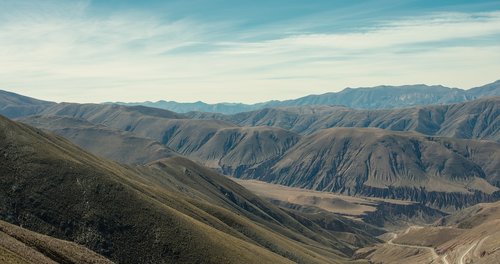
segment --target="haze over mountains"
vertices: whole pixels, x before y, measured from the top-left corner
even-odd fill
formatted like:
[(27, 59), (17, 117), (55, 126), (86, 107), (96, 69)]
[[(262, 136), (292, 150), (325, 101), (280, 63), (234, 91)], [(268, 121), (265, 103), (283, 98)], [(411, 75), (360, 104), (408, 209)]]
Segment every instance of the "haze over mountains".
[(187, 103), (179, 103), (174, 101), (140, 102), (130, 103), (118, 102), (118, 104), (129, 105), (141, 105), (169, 110), (180, 113), (185, 113), (194, 111), (203, 112), (210, 112), (228, 114), (251, 111), (266, 108), (292, 106), (317, 105), (336, 105), (360, 109), (384, 109), (401, 108), (420, 105), (441, 104), (446, 104), (467, 101), (487, 96), (500, 96), (500, 80), (495, 82), (466, 90), (455, 88), (450, 88), (439, 85), (430, 86), (422, 84), (398, 86), (383, 86), (354, 88), (347, 88), (339, 92), (334, 92), (317, 95), (309, 95), (297, 99), (280, 101), (272, 101), (253, 104), (231, 103), (226, 103), (208, 104), (203, 102)]
[[(52, 103), (7, 92), (0, 92), (0, 114), (16, 121), (0, 117), (0, 219), (38, 233), (50, 236), (47, 243), (56, 238), (77, 243), (83, 248), (71, 246), (70, 252), (82, 252), (96, 259), (121, 263), (294, 263), (366, 263), (370, 261), (388, 263), (405, 259), (412, 263), (462, 259), (462, 249), (475, 251), (463, 257), (487, 262), (496, 257), (496, 240), (490, 241), (483, 231), (494, 226), (496, 215), (488, 212), (488, 222), (471, 222), (467, 227), (462, 216), (476, 209), (462, 209), (479, 203), (500, 201), (500, 96), (493, 96), (500, 87), (494, 84), (474, 91), (486, 91), (487, 96), (464, 102), (390, 109), (354, 109), (343, 106), (320, 105), (281, 106), (228, 115), (202, 112), (179, 113), (151, 107), (108, 104)], [(432, 237), (413, 239), (416, 233), (396, 231), (409, 225), (427, 225), (452, 214), (429, 229), (431, 233), (449, 229), (449, 239), (434, 241)], [(60, 262), (57, 258), (38, 248), (33, 254), (44, 260)], [(20, 259), (19, 253), (0, 253), (0, 258)], [(64, 241), (49, 248), (51, 252), (65, 247)], [(253, 185), (247, 180), (260, 180), (264, 185)], [(240, 178), (236, 183), (226, 176)], [(21, 244), (29, 243), (14, 237)]]

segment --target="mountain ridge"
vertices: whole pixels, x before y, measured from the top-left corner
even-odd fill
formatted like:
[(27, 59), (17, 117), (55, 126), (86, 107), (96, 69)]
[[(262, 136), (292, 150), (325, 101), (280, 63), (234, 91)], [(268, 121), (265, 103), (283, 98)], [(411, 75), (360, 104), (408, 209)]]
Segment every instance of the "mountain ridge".
[(358, 109), (388, 109), (435, 104), (445, 104), (463, 102), (487, 96), (500, 96), (500, 80), (481, 86), (468, 89), (451, 88), (440, 85), (429, 85), (421, 84), (396, 86), (382, 85), (370, 87), (346, 88), (338, 92), (331, 92), (315, 95), (308, 95), (295, 99), (284, 100), (280, 101), (276, 100), (252, 104), (236, 103), (221, 103), (209, 104), (201, 101), (190, 103), (183, 103), (161, 100), (154, 102), (149, 101), (128, 103), (124, 102), (112, 102), (116, 104), (133, 106), (134, 105), (140, 105), (165, 109), (180, 113), (187, 113), (192, 111), (231, 114), (252, 111), (265, 108), (288, 106), (319, 105), (338, 105)]

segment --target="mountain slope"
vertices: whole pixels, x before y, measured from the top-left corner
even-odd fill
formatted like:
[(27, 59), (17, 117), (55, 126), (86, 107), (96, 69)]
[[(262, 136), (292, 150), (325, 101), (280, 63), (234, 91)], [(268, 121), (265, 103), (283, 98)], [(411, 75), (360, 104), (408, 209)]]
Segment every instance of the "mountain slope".
[[(304, 225), (300, 220), (265, 202), (244, 188), (223, 176), (181, 157), (174, 157), (152, 163), (146, 166), (138, 167), (138, 170), (143, 177), (144, 183), (154, 189), (163, 188), (175, 191), (180, 191), (191, 198), (190, 202), (195, 204), (199, 208), (228, 225), (232, 229), (242, 233), (247, 237), (276, 252), (281, 252), (296, 261), (303, 262), (297, 256), (319, 254), (329, 256), (332, 260), (339, 259), (339, 255), (345, 255), (349, 256), (354, 253), (354, 247), (351, 240), (347, 240), (338, 234), (340, 226), (325, 230), (322, 226), (315, 224)], [(362, 230), (368, 225), (361, 224), (360, 229), (345, 231), (357, 241), (364, 241), (362, 244), (378, 241)], [(296, 245), (291, 245), (286, 241), (286, 237), (295, 241), (299, 244), (306, 245), (312, 252)], [(236, 213), (237, 216), (230, 214), (227, 210)], [(338, 217), (342, 220), (349, 221), (342, 217)], [(246, 216), (247, 220), (241, 218)], [(280, 235), (271, 235), (275, 233)]]
[(321, 130), (314, 134), (303, 138), (275, 163), (259, 170), (268, 172), (241, 176), (289, 186), (344, 193), (352, 195), (358, 194), (388, 198), (407, 199), (442, 207), (454, 205), (459, 207), (486, 199), (499, 189), (492, 184), (499, 184), (500, 158), (500, 146), (492, 142), (471, 141), (448, 138), (433, 138), (410, 132), (395, 132), (372, 128), (333, 128)]
[[(51, 105), (36, 113), (40, 115), (61, 116), (84, 119), (95, 124), (102, 124), (115, 129), (135, 132), (139, 136), (153, 139), (162, 143), (169, 141), (173, 134), (181, 128), (188, 129), (199, 135), (190, 138), (199, 138), (203, 142), (218, 129), (239, 126), (270, 126), (282, 128), (299, 134), (310, 134), (320, 129), (334, 127), (375, 127), (397, 131), (416, 131), (424, 134), (471, 139), (484, 139), (500, 142), (500, 136), (500, 97), (496, 96), (463, 103), (445, 105), (424, 106), (401, 109), (385, 110), (358, 110), (336, 106), (306, 106), (278, 108), (271, 108), (228, 116), (217, 114), (202, 113), (196, 112), (183, 115), (164, 110), (140, 106), (129, 106), (85, 104), (70, 104), (66, 103)], [(193, 149), (182, 150), (186, 136), (182, 136), (179, 141), (175, 142), (176, 146), (168, 145), (172, 148), (183, 153), (193, 151)], [(16, 113), (17, 117), (35, 113), (20, 113)], [(23, 107), (22, 103), (16, 106)]]
[[(449, 139), (437, 143), (420, 136), (416, 138), (400, 137), (398, 133), (389, 131), (417, 131), (430, 135), (445, 135), (451, 137), (498, 140), (500, 135), (500, 97), (492, 97), (459, 104), (420, 107), (392, 110), (355, 110), (343, 107), (319, 106), (277, 108), (229, 116), (211, 115), (225, 120), (196, 119), (210, 116), (198, 113), (196, 118), (188, 118), (189, 115), (181, 115), (158, 109), (105, 105), (58, 104), (46, 109), (43, 113), (72, 118), (82, 118), (97, 125), (104, 125), (110, 129), (130, 132), (144, 141), (156, 141), (180, 153), (229, 175), (246, 178), (254, 178), (293, 186), (382, 197), (395, 197), (420, 201), (439, 207), (460, 207), (497, 198), (491, 194), (499, 184), (497, 154), (498, 144), (481, 143), (479, 149), (473, 141), (466, 143)], [(367, 158), (376, 149), (385, 155), (384, 164), (374, 164), (374, 173), (380, 173), (365, 185), (369, 173), (358, 171), (349, 171), (350, 178), (342, 178), (335, 168), (339, 158), (349, 164), (351, 159), (342, 159), (342, 146), (333, 146), (327, 137), (321, 141), (312, 136), (315, 131), (320, 131), (333, 127), (356, 127), (353, 132), (361, 127), (378, 127), (396, 135), (391, 146), (364, 149), (359, 153), (368, 164), (375, 163)], [(402, 171), (390, 164), (402, 157), (410, 161), (421, 155), (413, 145), (412, 141), (427, 145), (443, 155), (424, 165), (419, 160), (405, 163)], [(100, 140), (104, 143), (93, 150), (100, 155), (120, 149), (106, 140)], [(298, 168), (305, 150), (308, 156), (322, 158), (329, 162), (304, 164)], [(450, 169), (455, 162), (460, 166), (454, 166), (474, 173), (466, 177), (459, 171), (455, 178), (456, 170)], [(374, 142), (366, 142), (373, 134), (369, 134), (357, 141), (374, 147)], [(267, 125), (284, 127), (305, 134), (301, 136), (289, 131)], [(367, 168), (365, 164), (354, 163), (357, 168)], [(448, 189), (443, 192), (435, 188), (441, 186)], [(354, 151), (357, 145), (351, 144), (349, 151)], [(435, 184), (429, 180), (447, 180)], [(258, 127), (239, 127), (239, 125)], [(97, 138), (100, 134), (91, 134)], [(407, 171), (416, 171), (412, 175)]]
[[(267, 183), (261, 181), (236, 179), (237, 182), (263, 198), (280, 207), (301, 215), (313, 221), (321, 223), (322, 226), (330, 226), (332, 222), (338, 221), (347, 222), (340, 219), (335, 219), (335, 216), (344, 215), (359, 220), (352, 223), (347, 223), (343, 226), (348, 230), (363, 222), (389, 230), (399, 229), (405, 227), (409, 224), (430, 224), (447, 214), (445, 212), (427, 207), (419, 203), (389, 199), (384, 199), (372, 197), (356, 197), (328, 192), (316, 191), (308, 189), (299, 188)], [(370, 226), (366, 227), (362, 229), (376, 236), (386, 232), (379, 233), (370, 231)]]
[(225, 234), (173, 209), (168, 206), (137, 191), (130, 180), (124, 181), (128, 172), (110, 163), (104, 162), (79, 150), (61, 139), (45, 135), (28, 127), (13, 123), (2, 118), (0, 129), (1, 155), (3, 160), (0, 164), (1, 182), (1, 218), (53, 236), (63, 238), (83, 244), (116, 261), (125, 263), (152, 262), (160, 263), (205, 261), (214, 263), (225, 262), (232, 262), (238, 259), (254, 263), (257, 256), (271, 261), (286, 262), (283, 258), (241, 240)]
[[(188, 137), (204, 142), (204, 138), (220, 129), (235, 126), (234, 124), (223, 121), (201, 120), (189, 119), (182, 115), (165, 110), (140, 106), (99, 105), (93, 104), (58, 104), (43, 111), (39, 115), (46, 116), (57, 116), (81, 119), (97, 125), (104, 125), (117, 130), (132, 132), (136, 135), (142, 137), (156, 140), (164, 144), (171, 141), (170, 147), (179, 152), (190, 151), (189, 147), (195, 147), (200, 144), (185, 145)], [(175, 141), (171, 140), (175, 137)]]
[[(114, 261), (122, 263), (189, 263), (202, 261), (206, 263), (254, 263), (261, 262), (288, 263), (292, 261), (303, 263), (331, 263), (346, 262), (356, 247), (337, 237), (333, 231), (324, 229), (318, 225), (305, 226), (293, 217), (262, 200), (228, 179), (181, 157), (171, 158), (140, 167), (123, 167), (96, 157), (85, 152), (62, 139), (0, 117), (0, 215), (0, 219), (23, 226), (35, 231), (82, 244)], [(365, 233), (352, 230), (354, 236), (358, 236), (360, 241), (375, 241)]]

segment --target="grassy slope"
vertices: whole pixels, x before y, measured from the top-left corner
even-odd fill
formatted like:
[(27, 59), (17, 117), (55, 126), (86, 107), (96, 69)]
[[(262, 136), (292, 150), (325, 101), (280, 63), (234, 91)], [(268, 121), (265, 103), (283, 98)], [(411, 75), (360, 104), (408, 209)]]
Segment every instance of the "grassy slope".
[(266, 262), (284, 263), (292, 260), (303, 263), (333, 263), (346, 261), (345, 256), (353, 250), (352, 246), (337, 238), (334, 234), (315, 225), (306, 227), (287, 214), (256, 197), (245, 189), (222, 176), (182, 158), (177, 158), (137, 168), (125, 167), (101, 159), (87, 153), (62, 139), (2, 118), (0, 125), (0, 156), (3, 161), (0, 165), (0, 217), (40, 232), (80, 243), (116, 261), (127, 263), (190, 263), (202, 260), (207, 263)]

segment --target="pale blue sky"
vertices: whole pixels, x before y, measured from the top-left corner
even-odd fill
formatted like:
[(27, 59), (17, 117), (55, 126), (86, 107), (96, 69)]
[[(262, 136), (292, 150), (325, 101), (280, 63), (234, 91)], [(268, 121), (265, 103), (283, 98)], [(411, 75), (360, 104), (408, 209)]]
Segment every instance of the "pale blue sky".
[(275, 99), (285, 99), (340, 90), (347, 87), (425, 83), (467, 88), (480, 85), (500, 79), (500, 1), (394, 1), (385, 0), (355, 1), (294, 1), (290, 0), (218, 1), (201, 0), (191, 1), (128, 1), (0, 0), (0, 88), (48, 100), (82, 102), (165, 100), (250, 103)]

